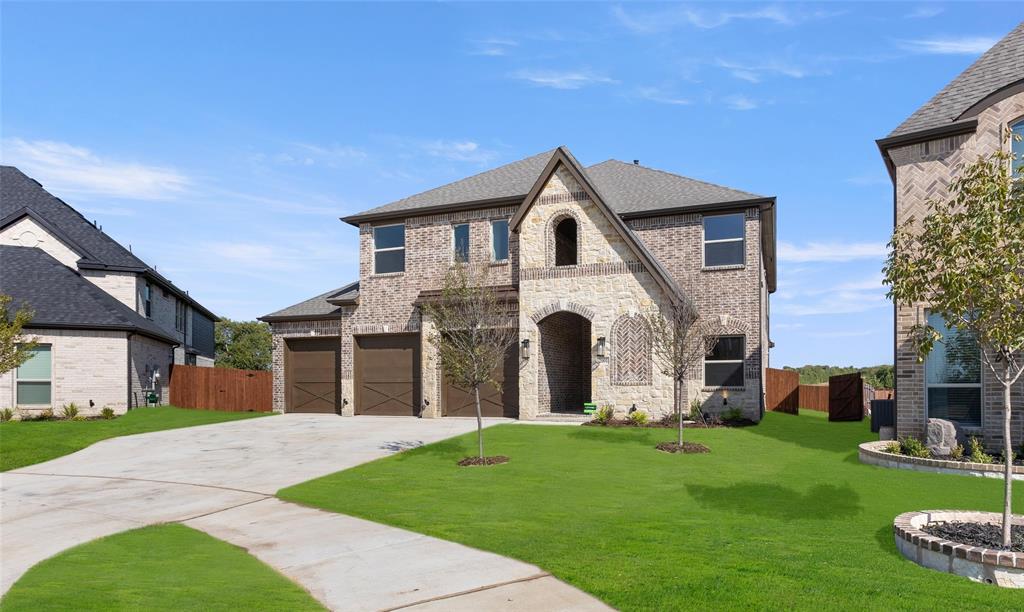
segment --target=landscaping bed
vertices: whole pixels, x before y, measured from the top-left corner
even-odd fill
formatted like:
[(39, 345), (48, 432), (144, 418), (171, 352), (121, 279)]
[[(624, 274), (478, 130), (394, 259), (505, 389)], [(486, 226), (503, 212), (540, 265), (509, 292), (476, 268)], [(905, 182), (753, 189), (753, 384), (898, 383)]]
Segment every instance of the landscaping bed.
[(491, 456), (481, 457), (478, 456), (474, 457), (466, 457), (457, 462), (460, 467), (481, 466), (485, 466), (503, 464), (508, 462), (509, 458), (505, 456)]
[(692, 454), (707, 453), (711, 451), (707, 446), (697, 443), (693, 443), (684, 441), (682, 444), (675, 442), (664, 442), (657, 445), (656, 448), (661, 451), (669, 453), (677, 453)]
[(921, 530), (931, 535), (956, 543), (997, 550), (1003, 550), (1015, 552), (1024, 552), (1024, 526), (1017, 525), (1011, 526), (1011, 544), (1009, 548), (1002, 546), (1002, 532), (1000, 524), (972, 522), (951, 521), (945, 522), (931, 523), (922, 527)]

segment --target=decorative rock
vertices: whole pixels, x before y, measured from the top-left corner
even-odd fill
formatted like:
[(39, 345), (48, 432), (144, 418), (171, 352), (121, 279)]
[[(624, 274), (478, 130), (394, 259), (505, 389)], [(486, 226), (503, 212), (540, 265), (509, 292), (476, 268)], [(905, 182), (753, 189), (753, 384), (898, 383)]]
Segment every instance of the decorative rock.
[(957, 430), (956, 426), (953, 422), (942, 419), (930, 418), (927, 422), (927, 434), (926, 445), (933, 456), (944, 457), (949, 456), (952, 450), (957, 444)]

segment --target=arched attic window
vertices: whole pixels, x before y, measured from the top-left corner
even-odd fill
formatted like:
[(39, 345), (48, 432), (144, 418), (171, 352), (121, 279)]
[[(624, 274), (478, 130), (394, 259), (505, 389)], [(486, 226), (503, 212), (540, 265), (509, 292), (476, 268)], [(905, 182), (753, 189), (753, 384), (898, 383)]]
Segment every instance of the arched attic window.
[(1012, 166), (1014, 174), (1024, 173), (1024, 118), (1022, 118), (1010, 126), (1012, 132), (1011, 145), (1011, 150), (1014, 155)]
[(569, 266), (578, 264), (577, 256), (578, 250), (578, 227), (575, 219), (571, 217), (567, 217), (559, 222), (555, 227), (555, 266)]

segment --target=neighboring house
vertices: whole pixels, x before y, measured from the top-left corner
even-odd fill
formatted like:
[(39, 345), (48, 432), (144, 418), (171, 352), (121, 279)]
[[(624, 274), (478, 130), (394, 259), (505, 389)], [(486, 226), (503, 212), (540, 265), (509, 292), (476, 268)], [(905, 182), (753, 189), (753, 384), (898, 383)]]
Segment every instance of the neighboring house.
[(429, 338), (434, 328), (419, 306), (438, 297), (446, 274), (455, 261), (489, 266), (490, 282), (503, 300), (518, 311), (519, 340), (494, 376), (501, 384), (482, 392), (485, 414), (535, 420), (553, 414), (582, 412), (584, 402), (613, 406), (622, 413), (634, 406), (659, 416), (672, 411), (673, 385), (653, 360), (650, 329), (641, 314), (682, 293), (694, 299), (703, 314), (724, 323), (723, 337), (695, 380), (687, 386), (691, 397), (699, 396), (711, 413), (735, 407), (755, 421), (763, 415), (764, 371), (768, 364), (768, 297), (775, 289), (775, 200), (612, 159), (584, 169), (564, 147), (549, 151), (343, 219), (360, 229), (360, 280), (261, 318), (273, 325), (274, 397), (276, 410), (439, 417), (475, 414), (469, 392), (446, 381)]
[[(882, 140), (877, 142), (894, 184), (894, 223), (901, 224), (910, 218), (921, 219), (925, 214), (928, 199), (946, 199), (950, 182), (962, 165), (1009, 146), (1020, 160), (1024, 159), (1024, 142), (1008, 143), (1003, 136), (1008, 129), (1024, 136), (1024, 23), (1021, 24)], [(981, 361), (978, 345), (970, 337), (945, 328), (939, 315), (929, 311), (927, 303), (895, 308), (895, 371), (896, 429), (898, 435), (924, 438), (928, 417), (953, 420), (970, 433), (983, 435), (986, 446), (1002, 448), (1002, 387)], [(927, 321), (940, 330), (945, 338), (921, 364), (907, 338), (912, 325)], [(1019, 444), (1024, 434), (1024, 380), (1014, 389), (1013, 402), (1022, 409), (1014, 411), (1012, 425), (1014, 444)]]
[(74, 210), (14, 167), (0, 165), (0, 293), (12, 295), (14, 309), (25, 303), (36, 313), (26, 334), (38, 340), (36, 352), (26, 364), (0, 376), (0, 407), (15, 407), (23, 411), (38, 411), (74, 402), (86, 413), (96, 413), (106, 405), (120, 412), (145, 403), (147, 394), (154, 392), (162, 403), (169, 401), (167, 384), (171, 363), (213, 366), (214, 354), (214, 323), (217, 317)]

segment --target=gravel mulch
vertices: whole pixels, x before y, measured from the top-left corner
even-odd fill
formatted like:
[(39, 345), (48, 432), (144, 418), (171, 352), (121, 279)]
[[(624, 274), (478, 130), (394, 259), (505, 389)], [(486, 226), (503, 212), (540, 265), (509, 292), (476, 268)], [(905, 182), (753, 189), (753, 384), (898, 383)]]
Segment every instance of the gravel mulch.
[(925, 533), (958, 543), (998, 550), (1005, 550), (1013, 552), (1024, 552), (1024, 526), (1014, 525), (1011, 529), (1011, 545), (1008, 549), (1002, 547), (1001, 525), (986, 523), (961, 522), (953, 521), (954, 522), (933, 523), (920, 527)]
[(707, 453), (711, 450), (703, 444), (687, 442), (684, 441), (682, 446), (675, 442), (664, 442), (657, 445), (656, 448), (661, 451), (669, 453), (684, 453), (688, 454), (695, 453)]
[[(644, 428), (667, 429), (678, 429), (678, 423), (670, 421), (652, 421), (642, 425), (637, 425), (632, 423), (625, 419), (614, 419), (606, 423), (602, 423), (595, 421), (589, 421), (582, 424), (586, 426), (622, 428)], [(737, 421), (725, 422), (710, 422), (706, 424), (702, 422), (684, 421), (684, 429), (710, 429), (721, 428), (744, 427), (756, 425), (756, 423), (747, 419), (742, 419)]]
[(489, 456), (487, 457), (467, 457), (459, 461), (458, 465), (463, 467), (472, 466), (482, 466), (502, 464), (509, 462), (509, 457), (505, 456)]

